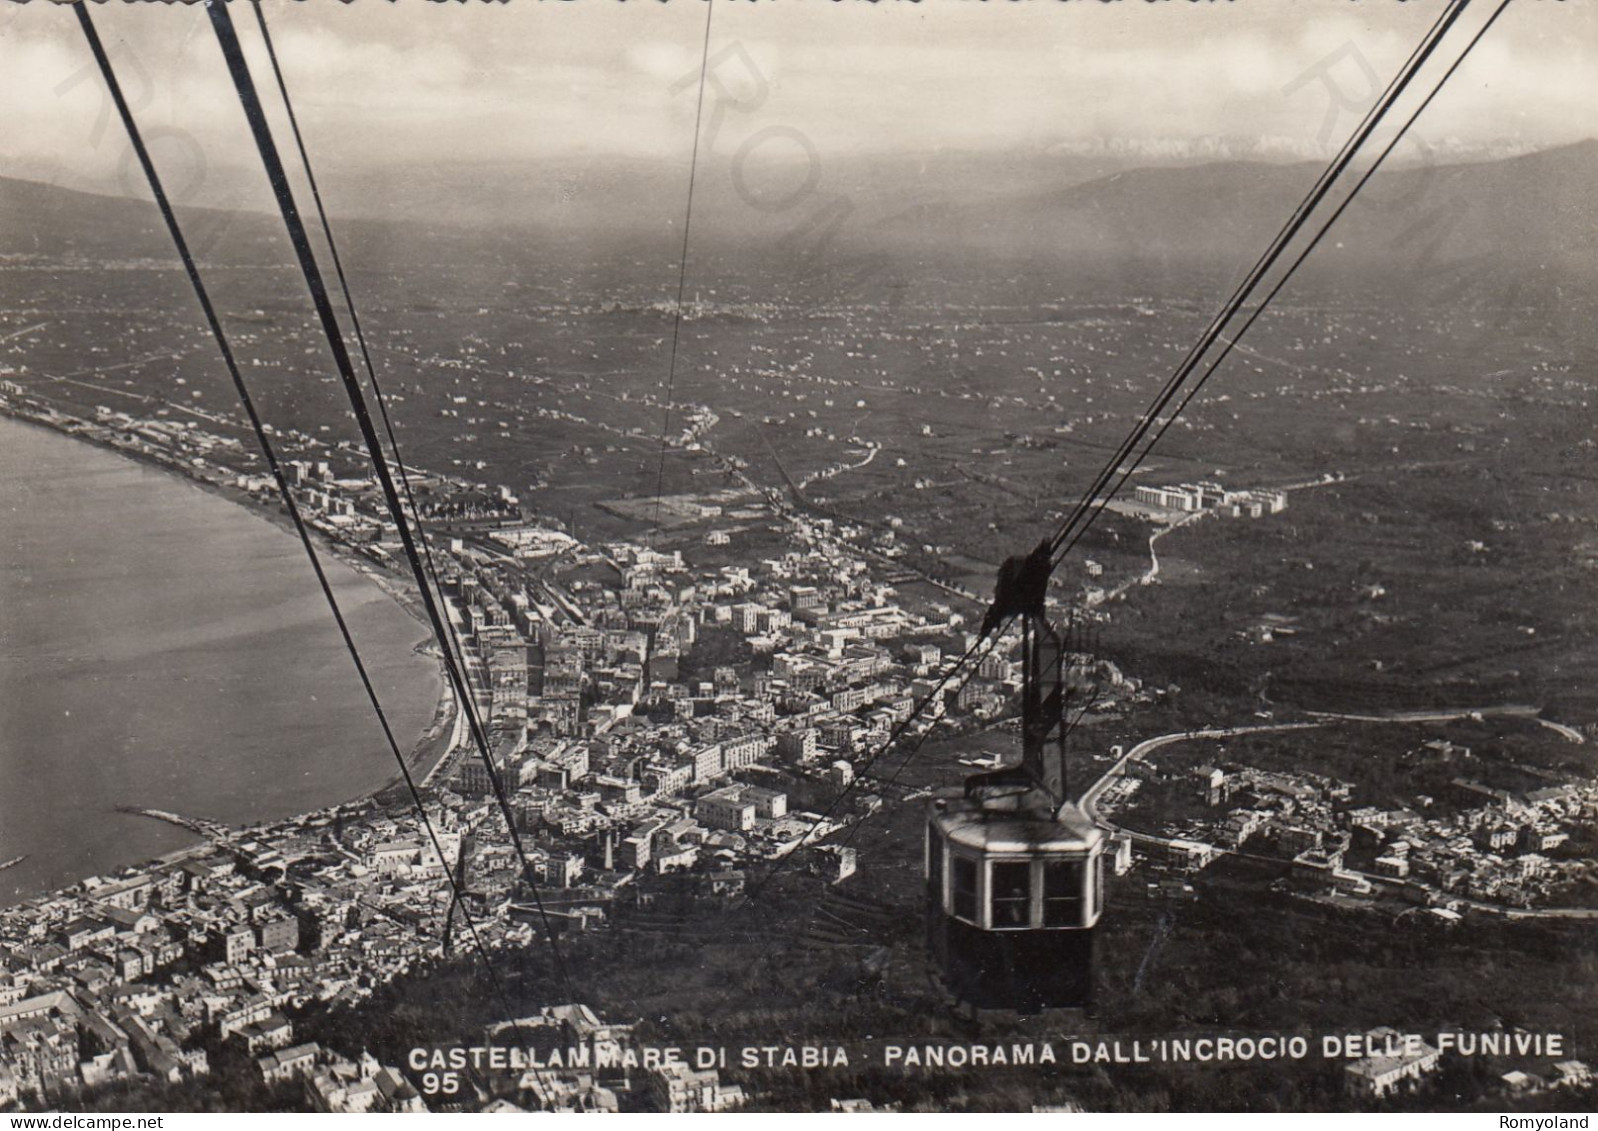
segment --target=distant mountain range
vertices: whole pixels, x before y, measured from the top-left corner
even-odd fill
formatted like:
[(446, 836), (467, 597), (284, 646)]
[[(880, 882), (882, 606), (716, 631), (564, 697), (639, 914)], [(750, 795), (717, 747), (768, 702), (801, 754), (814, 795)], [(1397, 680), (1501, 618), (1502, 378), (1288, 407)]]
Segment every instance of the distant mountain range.
[[(0, 177), (0, 254), (110, 259), (175, 258), (171, 242), (153, 202), (81, 192), (25, 180)], [(225, 232), (232, 243), (269, 249), (277, 220), (266, 213), (209, 209), (180, 209), (180, 219), (190, 246), (200, 253)]]
[[(877, 227), (871, 237), (888, 246), (916, 244), (958, 257), (989, 256), (1006, 260), (1135, 258), (1146, 261), (1230, 260), (1262, 249), (1314, 183), (1323, 166), (1317, 163), (1220, 162), (1198, 166), (1137, 169), (1050, 192), (1013, 197), (997, 204), (956, 202), (916, 205)], [(1339, 221), (1315, 257), (1317, 263), (1420, 258), (1440, 266), (1491, 261), (1584, 273), (1598, 269), (1598, 208), (1592, 186), (1598, 182), (1598, 140), (1491, 161), (1380, 170)]]
[[(795, 183), (788, 169), (774, 166), (735, 184), (723, 161), (701, 169), (695, 197), (694, 242), (705, 253), (760, 255), (793, 231), (814, 231), (817, 218), (847, 214), (838, 253), (875, 249), (902, 263), (972, 260), (1028, 265), (1126, 260), (1149, 266), (1247, 262), (1263, 246), (1321, 172), (1320, 162), (1221, 161), (1207, 164), (1119, 168), (1120, 160), (1081, 154), (1019, 155), (1001, 158), (945, 153), (924, 160), (862, 159), (822, 170), (813, 190), (789, 209), (770, 208)], [(1481, 161), (1383, 169), (1345, 215), (1314, 260), (1317, 268), (1400, 261), (1445, 269), (1472, 264), (1588, 276), (1598, 269), (1598, 140), (1555, 149)], [(421, 172), (401, 178), (340, 180), (337, 170), (325, 171), (327, 199), (354, 244), (370, 239), (458, 244), (463, 255), (509, 233), (533, 247), (630, 251), (652, 261), (677, 251), (687, 170), (598, 161), (591, 166), (521, 172), (509, 168)], [(167, 239), (151, 204), (0, 177), (0, 254), (171, 257)], [(192, 244), (234, 262), (282, 261), (287, 254), (277, 218), (259, 211), (184, 210)], [(470, 174), (474, 191), (448, 191), (447, 184)]]
[[(1300, 136), (1272, 135), (1214, 135), (1195, 137), (1162, 137), (1148, 135), (1065, 141), (1047, 147), (1049, 154), (1126, 161), (1145, 166), (1157, 164), (1194, 164), (1221, 161), (1254, 161), (1277, 162), (1312, 161), (1329, 162), (1337, 146)], [(1533, 148), (1509, 138), (1467, 143), (1456, 138), (1443, 138), (1420, 145), (1400, 146), (1392, 159), (1398, 164), (1410, 164), (1422, 159), (1431, 162), (1464, 163), (1499, 159), (1529, 153)]]

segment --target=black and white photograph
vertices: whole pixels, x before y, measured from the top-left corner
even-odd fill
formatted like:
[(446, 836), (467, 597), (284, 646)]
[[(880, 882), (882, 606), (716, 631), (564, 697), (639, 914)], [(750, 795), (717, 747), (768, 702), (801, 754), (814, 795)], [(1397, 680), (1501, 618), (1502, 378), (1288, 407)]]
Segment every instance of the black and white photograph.
[(1598, 1086), (1598, 11), (1579, 0), (208, 0), (175, 3), (0, 3), (0, 1109), (11, 1127), (164, 1128), (162, 1113), (1387, 1113), (1476, 1113), (1474, 1127), (1585, 1129)]

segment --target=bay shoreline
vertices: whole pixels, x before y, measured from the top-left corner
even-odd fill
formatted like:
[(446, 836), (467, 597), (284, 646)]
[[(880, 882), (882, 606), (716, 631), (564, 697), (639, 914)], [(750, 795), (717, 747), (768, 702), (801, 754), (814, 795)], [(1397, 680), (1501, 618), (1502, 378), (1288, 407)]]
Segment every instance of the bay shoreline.
[[(449, 753), (458, 704), (418, 595), (406, 579), (309, 526), (307, 532), (319, 556), (330, 555), (376, 589), (409, 615), (424, 632), (411, 643), (412, 653), (432, 659), (442, 688), (428, 723), (406, 744), (406, 737), (396, 733), (406, 768), (420, 784)], [(194, 475), (184, 465), (106, 441), (80, 429), (86, 422), (60, 413), (60, 419), (40, 417), (0, 398), (0, 419), (87, 444), (147, 468), (163, 472), (168, 479), (226, 501), (298, 542), (299, 536), (283, 505), (264, 505), (244, 490)], [(404, 795), (403, 776), (397, 767), (381, 784), (301, 813), (251, 822), (228, 822), (235, 832), (300, 822), (317, 814), (364, 803), (383, 805)], [(185, 855), (210, 848), (209, 842), (204, 839), (167, 856)], [(47, 896), (50, 890), (20, 893), (20, 901)], [(135, 867), (146, 861), (129, 859), (118, 868)], [(183, 814), (188, 817), (207, 818), (206, 814)], [(78, 877), (69, 888), (88, 877)]]

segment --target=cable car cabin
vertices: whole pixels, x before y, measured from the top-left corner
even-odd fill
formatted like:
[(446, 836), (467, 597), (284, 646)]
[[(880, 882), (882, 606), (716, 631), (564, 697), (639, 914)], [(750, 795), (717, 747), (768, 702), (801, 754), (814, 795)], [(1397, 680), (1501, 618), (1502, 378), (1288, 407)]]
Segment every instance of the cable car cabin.
[(933, 803), (927, 830), (926, 863), (930, 945), (953, 989), (976, 1006), (1026, 1011), (1087, 1005), (1092, 998), (1092, 936), (1102, 910), (1104, 834), (1071, 805), (1056, 815), (1005, 808), (1001, 799), (978, 796), (937, 797)]
[(1087, 1006), (1092, 999), (1092, 938), (1102, 910), (1104, 832), (1065, 799), (1060, 637), (1040, 618), (1029, 618), (1024, 628), (1023, 757), (1021, 764), (968, 778), (964, 787), (937, 794), (929, 806), (925, 858), (929, 946), (954, 991), (976, 1007), (1021, 1011)]

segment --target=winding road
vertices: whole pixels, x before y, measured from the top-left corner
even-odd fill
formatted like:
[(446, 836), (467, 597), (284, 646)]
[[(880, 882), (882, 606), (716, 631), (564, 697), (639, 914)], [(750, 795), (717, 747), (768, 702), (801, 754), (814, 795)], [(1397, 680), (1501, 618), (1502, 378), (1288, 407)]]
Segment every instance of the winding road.
[[(1100, 815), (1096, 808), (1105, 791), (1118, 779), (1123, 777), (1128, 766), (1165, 746), (1184, 741), (1319, 728), (1339, 720), (1383, 724), (1409, 724), (1491, 716), (1527, 718), (1554, 730), (1571, 742), (1583, 742), (1585, 738), (1571, 727), (1540, 718), (1535, 707), (1517, 704), (1438, 711), (1373, 715), (1309, 712), (1316, 721), (1255, 725), (1177, 732), (1143, 740), (1131, 747), (1083, 794), (1079, 804), (1084, 816), (1109, 833), (1123, 833), (1137, 843), (1169, 845), (1174, 839), (1125, 828)], [(1515, 908), (1449, 895), (1449, 899), (1469, 908), (1504, 916), (1508, 919), (1598, 919), (1598, 908), (1582, 907)], [(1217, 849), (1230, 854), (1263, 859), (1255, 854), (1231, 849)], [(1389, 878), (1356, 872), (1371, 880), (1390, 882)]]

